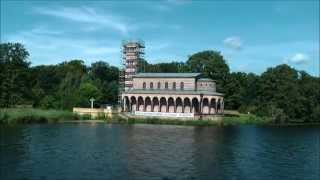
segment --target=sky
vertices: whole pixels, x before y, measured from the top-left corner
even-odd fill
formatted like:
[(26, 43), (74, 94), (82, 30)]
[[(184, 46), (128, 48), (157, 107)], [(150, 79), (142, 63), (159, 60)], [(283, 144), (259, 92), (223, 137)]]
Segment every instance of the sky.
[(73, 59), (83, 59), (88, 66), (93, 62), (101, 60), (115, 66), (120, 66), (121, 58), (121, 43), (125, 40), (142, 40), (145, 44), (145, 57), (149, 63), (169, 62), (174, 61), (185, 62), (191, 54), (205, 50), (215, 50), (221, 52), (228, 64), (232, 72), (242, 71), (260, 74), (270, 67), (285, 63), (299, 70), (303, 70), (314, 76), (319, 76), (319, 0), (293, 1), (289, 0), (277, 1), (255, 1), (251, 0), (234, 2), (228, 1), (202, 1), (182, 0), (144, 1), (104, 1), (100, 0), (87, 1), (63, 0), (51, 1), (39, 0), (35, 1), (1, 0), (1, 42), (19, 42), (25, 45), (30, 54), (29, 60), (32, 65), (54, 64)]

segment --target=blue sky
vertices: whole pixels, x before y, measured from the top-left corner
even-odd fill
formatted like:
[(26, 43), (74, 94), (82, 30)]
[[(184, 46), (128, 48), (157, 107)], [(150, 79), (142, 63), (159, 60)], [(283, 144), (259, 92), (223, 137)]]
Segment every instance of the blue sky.
[(189, 55), (204, 50), (215, 50), (220, 51), (227, 61), (232, 71), (239, 71), (261, 73), (269, 67), (285, 63), (300, 70), (304, 70), (313, 75), (318, 75), (319, 69), (319, 1), (308, 0), (304, 1), (243, 1), (233, 2), (173, 0), (159, 1), (67, 1), (1, 1), (1, 42), (20, 42), (24, 44), (31, 54), (29, 59), (33, 65), (48, 64), (53, 64), (72, 59), (82, 59), (88, 64), (98, 60), (102, 60), (119, 67), (121, 56), (120, 48), (122, 40), (135, 39), (142, 39), (146, 44), (145, 57), (150, 63), (177, 61), (186, 61)]

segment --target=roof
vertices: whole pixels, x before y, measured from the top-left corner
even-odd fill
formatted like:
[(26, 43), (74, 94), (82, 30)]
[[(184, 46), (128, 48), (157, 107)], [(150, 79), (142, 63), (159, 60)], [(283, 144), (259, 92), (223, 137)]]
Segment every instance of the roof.
[(208, 95), (223, 96), (223, 94), (221, 93), (209, 91), (204, 91), (200, 90), (196, 91), (192, 90), (162, 90), (152, 89), (154, 90), (148, 89), (145, 90), (141, 89), (132, 89), (122, 93), (125, 94), (159, 94), (166, 95), (164, 94), (175, 95), (201, 95), (199, 94)]
[(197, 77), (201, 75), (201, 73), (139, 73), (135, 75), (132, 77), (141, 78), (156, 78), (160, 77), (161, 79), (161, 77), (172, 78), (190, 78)]
[(215, 81), (209, 78), (201, 78), (197, 80), (199, 81), (212, 82), (213, 82)]

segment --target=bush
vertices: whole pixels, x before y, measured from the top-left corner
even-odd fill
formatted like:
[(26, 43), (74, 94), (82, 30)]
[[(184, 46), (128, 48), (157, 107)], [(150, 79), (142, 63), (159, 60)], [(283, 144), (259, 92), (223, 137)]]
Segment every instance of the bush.
[(283, 109), (277, 108), (275, 108), (272, 115), (272, 118), (276, 124), (283, 124), (288, 122), (288, 116), (284, 113)]
[(320, 105), (316, 106), (313, 110), (311, 115), (311, 119), (313, 122), (320, 123)]
[(241, 107), (240, 105), (239, 111), (240, 113), (247, 114), (248, 112), (251, 113), (256, 111), (257, 109), (257, 107), (255, 106), (250, 106), (242, 105)]
[(69, 111), (51, 110), (45, 110), (29, 108), (11, 108), (9, 109), (0, 109), (0, 120), (2, 124), (19, 123), (46, 123), (56, 122), (64, 120), (76, 120), (80, 118), (79, 116)]

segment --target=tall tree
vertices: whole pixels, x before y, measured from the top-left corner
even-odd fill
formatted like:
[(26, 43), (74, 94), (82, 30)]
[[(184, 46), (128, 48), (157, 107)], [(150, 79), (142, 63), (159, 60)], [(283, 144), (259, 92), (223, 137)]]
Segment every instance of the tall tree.
[(111, 66), (107, 63), (102, 61), (99, 61), (91, 64), (90, 72), (90, 76), (94, 79), (98, 79), (102, 81), (106, 81), (109, 82), (114, 80), (118, 80), (119, 75), (119, 71), (117, 67)]
[(99, 104), (115, 104), (117, 103), (118, 93), (118, 84), (119, 70), (117, 67), (111, 66), (109, 64), (105, 62), (99, 61), (100, 62), (93, 63), (91, 66), (89, 74), (93, 81), (95, 86), (98, 87), (98, 88), (101, 93), (101, 94), (97, 100), (98, 105)]
[(225, 104), (227, 109), (239, 109), (242, 104), (243, 106), (245, 100), (243, 95), (245, 94), (246, 89), (245, 89), (248, 82), (247, 81), (247, 74), (245, 73), (238, 72), (234, 72), (229, 75), (226, 83), (224, 87), (222, 88), (226, 89), (224, 91), (226, 94), (225, 100)]
[(81, 82), (82, 78), (86, 75), (87, 71), (87, 69), (82, 60), (71, 60), (73, 61), (65, 62), (63, 63), (58, 65), (58, 74), (62, 80), (55, 95), (56, 96), (57, 104), (58, 108), (63, 109), (70, 109), (80, 103), (80, 98), (77, 93), (79, 89)]
[(27, 60), (29, 54), (22, 44), (18, 43), (0, 43), (0, 68), (1, 66), (0, 75), (0, 106), (5, 107), (9, 107), (13, 105), (20, 104), (28, 104), (31, 98), (29, 88), (30, 90), (29, 76), (28, 69), (30, 64)]
[(196, 53), (189, 57), (187, 63), (190, 67), (193, 72), (199, 72), (203, 73), (210, 78), (216, 80), (217, 82), (217, 90), (221, 92), (225, 92), (225, 89), (223, 88), (226, 84), (229, 73), (229, 68), (224, 58), (220, 53), (220, 52), (209, 50), (208, 51), (204, 51)]
[(287, 65), (283, 64), (278, 66), (274, 68), (268, 68), (266, 72), (261, 75), (259, 93), (259, 100), (260, 110), (267, 115), (272, 116), (274, 108), (281, 110), (292, 119), (298, 117), (299, 112), (301, 107), (299, 103), (300, 97), (298, 85), (298, 72), (292, 68)]

